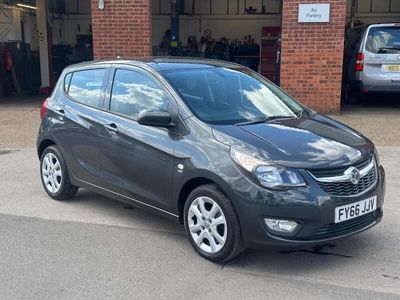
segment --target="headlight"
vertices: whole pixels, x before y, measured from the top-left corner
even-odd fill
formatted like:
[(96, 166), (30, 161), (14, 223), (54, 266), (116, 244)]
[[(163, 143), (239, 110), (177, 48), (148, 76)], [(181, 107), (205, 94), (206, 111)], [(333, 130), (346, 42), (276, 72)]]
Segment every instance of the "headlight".
[(230, 153), (231, 157), (235, 163), (243, 169), (248, 172), (248, 175), (258, 182), (262, 186), (271, 189), (278, 190), (282, 190), (294, 187), (306, 186), (305, 182), (300, 173), (296, 170), (273, 165), (268, 162), (252, 157), (251, 155), (241, 151), (236, 150), (231, 147)]

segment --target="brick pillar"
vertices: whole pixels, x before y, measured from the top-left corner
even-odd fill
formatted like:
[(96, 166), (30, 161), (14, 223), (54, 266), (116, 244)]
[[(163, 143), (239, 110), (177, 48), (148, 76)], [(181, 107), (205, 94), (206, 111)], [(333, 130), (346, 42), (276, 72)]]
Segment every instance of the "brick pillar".
[[(284, 0), (282, 14), (282, 33), (281, 86), (301, 102), (320, 112), (327, 113), (335, 113), (340, 111), (340, 103), (342, 68), (344, 41), (345, 20), (346, 6), (346, 0)], [(330, 3), (330, 19), (329, 23), (298, 23), (298, 10), (300, 4)]]
[(91, 0), (94, 59), (116, 58), (118, 55), (122, 58), (128, 58), (150, 56), (152, 53), (152, 43), (151, 39), (152, 35), (151, 22), (151, 0), (105, 0), (104, 10), (100, 10), (98, 7), (99, 0)]

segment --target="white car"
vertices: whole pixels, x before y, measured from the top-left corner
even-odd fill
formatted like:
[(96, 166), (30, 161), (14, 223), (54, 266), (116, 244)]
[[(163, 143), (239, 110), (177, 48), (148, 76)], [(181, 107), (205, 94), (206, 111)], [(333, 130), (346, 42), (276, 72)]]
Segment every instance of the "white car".
[(343, 81), (343, 95), (346, 100), (354, 99), (354, 96), (358, 94), (367, 94), (371, 92), (393, 92), (400, 93), (400, 24), (373, 24), (352, 28), (347, 32), (346, 37), (344, 60)]

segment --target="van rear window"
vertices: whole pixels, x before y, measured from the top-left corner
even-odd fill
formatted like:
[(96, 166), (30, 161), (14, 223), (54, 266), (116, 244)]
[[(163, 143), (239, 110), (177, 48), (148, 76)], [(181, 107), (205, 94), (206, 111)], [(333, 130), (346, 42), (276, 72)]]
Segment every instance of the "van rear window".
[(396, 53), (400, 52), (400, 27), (374, 27), (370, 28), (367, 38), (366, 45), (365, 49), (370, 52), (375, 53)]

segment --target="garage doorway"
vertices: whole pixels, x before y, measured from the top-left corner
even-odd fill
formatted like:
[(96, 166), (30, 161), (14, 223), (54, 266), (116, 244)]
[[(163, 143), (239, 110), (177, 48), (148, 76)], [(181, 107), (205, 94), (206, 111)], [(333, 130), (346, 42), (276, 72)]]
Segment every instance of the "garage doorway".
[(279, 45), (281, 22), (281, 10), (282, 4), (280, 0), (159, 0), (152, 0), (152, 36), (153, 56), (202, 57), (229, 61), (241, 64), (262, 74), (274, 82), (279, 83)]
[(0, 0), (0, 55), (1, 59), (0, 70), (0, 97), (5, 97), (16, 94), (28, 95), (42, 93), (46, 94), (50, 92), (64, 68), (71, 64), (93, 59), (93, 49), (91, 19), (91, 0)]
[(71, 64), (93, 60), (93, 44), (91, 20), (91, 0), (48, 0), (49, 11), (48, 14), (48, 19), (51, 41), (51, 59), (52, 81), (55, 82), (65, 67)]
[[(38, 46), (38, 40), (35, 36), (36, 19), (32, 9), (20, 7), (15, 3), (11, 1), (0, 1), (0, 97), (4, 97), (11, 94), (24, 92), (33, 93), (40, 87), (40, 64)], [(30, 7), (35, 7), (35, 1), (24, 3)]]
[[(342, 110), (364, 109), (370, 107), (398, 108), (398, 99), (400, 95), (400, 49), (395, 49), (400, 47), (400, 0), (347, 0), (346, 37), (344, 52), (342, 90)], [(369, 26), (378, 26), (373, 28)]]

